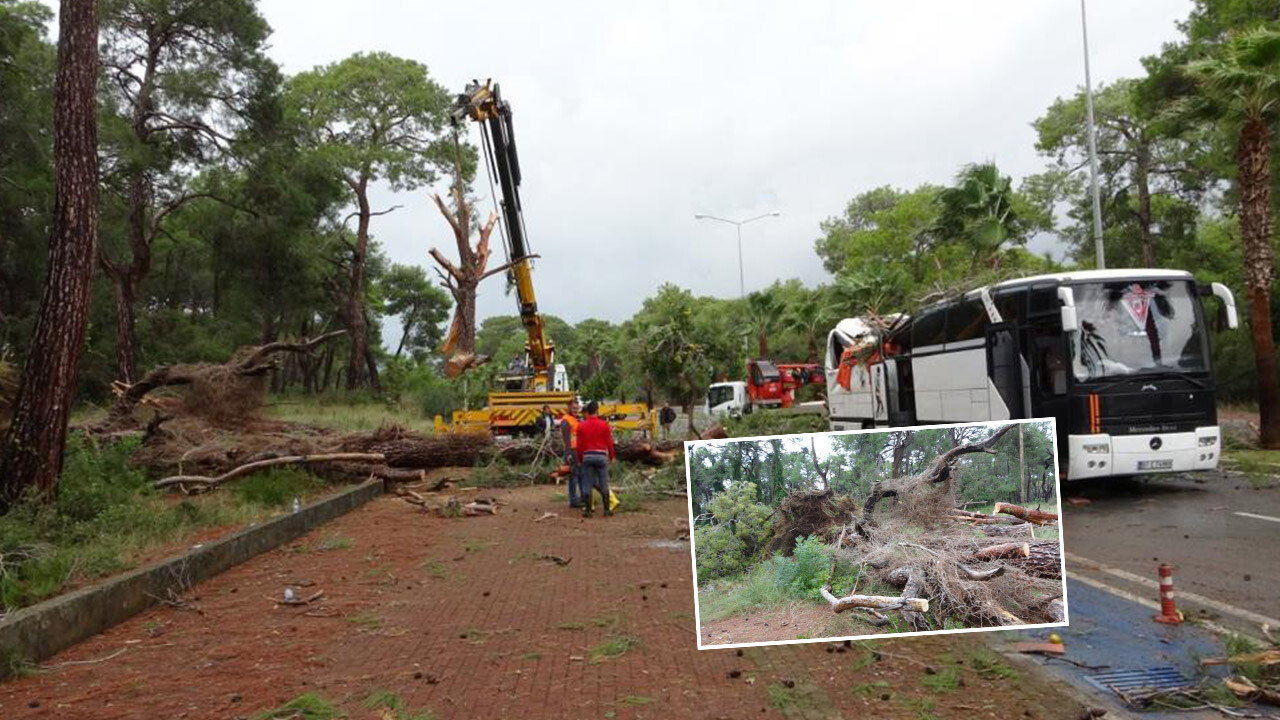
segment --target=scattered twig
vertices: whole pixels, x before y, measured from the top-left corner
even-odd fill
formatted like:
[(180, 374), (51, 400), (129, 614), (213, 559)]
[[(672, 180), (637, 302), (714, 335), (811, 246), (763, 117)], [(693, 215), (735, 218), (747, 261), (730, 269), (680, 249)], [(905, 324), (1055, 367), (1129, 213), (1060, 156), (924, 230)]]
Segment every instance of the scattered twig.
[(66, 661), (50, 665), (42, 665), (38, 668), (45, 671), (50, 671), (69, 666), (88, 665), (100, 663), (114, 658), (128, 651), (128, 646), (119, 649), (107, 655), (95, 659)]

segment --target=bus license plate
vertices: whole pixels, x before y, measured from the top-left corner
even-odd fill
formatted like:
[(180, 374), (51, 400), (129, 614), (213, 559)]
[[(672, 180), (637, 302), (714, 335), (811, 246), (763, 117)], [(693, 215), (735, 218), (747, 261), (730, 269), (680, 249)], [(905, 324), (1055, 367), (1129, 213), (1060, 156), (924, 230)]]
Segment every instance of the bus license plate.
[(1137, 470), (1164, 470), (1171, 469), (1173, 463), (1171, 459), (1163, 459), (1159, 460), (1138, 461)]

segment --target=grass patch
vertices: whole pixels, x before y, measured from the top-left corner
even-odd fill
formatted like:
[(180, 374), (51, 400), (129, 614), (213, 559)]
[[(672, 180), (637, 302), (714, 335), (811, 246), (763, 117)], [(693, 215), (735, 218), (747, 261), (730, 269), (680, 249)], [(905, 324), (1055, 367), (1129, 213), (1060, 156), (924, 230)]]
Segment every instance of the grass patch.
[(860, 695), (866, 697), (882, 697), (890, 692), (892, 685), (888, 681), (882, 680), (873, 682), (857, 684), (851, 687), (851, 691), (856, 695)]
[(347, 621), (359, 626), (364, 629), (372, 631), (381, 628), (383, 623), (383, 619), (368, 611), (345, 617)]
[(970, 666), (978, 674), (988, 679), (1016, 679), (1020, 677), (1020, 673), (1004, 662), (998, 654), (987, 648), (980, 647), (975, 649), (971, 657)]
[(465, 575), (458, 572), (445, 563), (436, 560), (432, 560), (421, 563), (421, 567), (425, 569), (430, 577), (437, 580), (465, 579)]
[(294, 498), (300, 498), (326, 486), (322, 480), (295, 467), (276, 467), (243, 478), (231, 485), (232, 494), (243, 503), (273, 508), (283, 508), (291, 504)]
[(368, 392), (344, 392), (330, 391), (321, 395), (309, 396), (300, 395), (276, 396), (264, 410), (266, 415), (276, 419), (325, 427), (343, 431), (373, 430), (384, 425), (394, 424), (427, 433), (434, 431), (434, 416), (412, 407), (393, 407), (375, 398)]
[(591, 660), (593, 664), (620, 657), (640, 645), (639, 639), (628, 635), (613, 635), (595, 647), (591, 651)]
[(541, 659), (542, 656), (541, 653), (534, 651), (536, 652), (526, 652), (521, 655), (521, 659), (526, 660), (535, 661)]
[(325, 699), (313, 693), (305, 693), (273, 709), (254, 716), (255, 720), (273, 720), (287, 718), (291, 720), (334, 720), (347, 717), (347, 714)]
[(496, 544), (496, 541), (489, 541), (471, 538), (464, 540), (463, 545), (465, 552), (470, 553), (475, 553), (483, 550)]
[(558, 629), (565, 630), (582, 630), (587, 627), (586, 623), (580, 622), (563, 622), (554, 626)]
[(434, 720), (435, 716), (430, 711), (426, 710), (415, 712), (410, 709), (401, 697), (390, 691), (380, 690), (373, 693), (362, 703), (363, 707), (374, 710), (381, 710), (379, 717), (388, 720)]
[(818, 717), (827, 704), (824, 697), (806, 684), (799, 684), (789, 681), (769, 685), (766, 690), (769, 705), (779, 710), (788, 718), (797, 717)]
[(782, 583), (779, 574), (779, 566), (773, 562), (756, 565), (739, 581), (731, 581), (726, 585), (724, 580), (716, 581), (724, 589), (709, 593), (700, 600), (701, 616), (703, 621), (711, 621), (781, 607), (795, 600)]
[(1222, 458), (1224, 465), (1230, 469), (1244, 473), (1251, 486), (1256, 489), (1264, 489), (1280, 484), (1280, 451), (1231, 449), (1224, 451)]
[(37, 674), (39, 671), (35, 663), (15, 648), (6, 647), (0, 649), (0, 678), (20, 678)]
[(469, 627), (460, 634), (460, 638), (468, 641), (474, 644), (480, 644), (484, 643), (488, 633), (475, 627)]
[(926, 675), (921, 678), (921, 683), (926, 687), (940, 693), (949, 692), (954, 690), (959, 687), (960, 681), (959, 674), (955, 668), (951, 667), (946, 667), (931, 675)]
[[(0, 605), (7, 613), (38, 602), (71, 588), (132, 567), (156, 549), (176, 544), (210, 527), (239, 526), (272, 515), (297, 496), (325, 488), (322, 482), (294, 468), (248, 477), (223, 491), (180, 499), (151, 487), (150, 479), (127, 463), (137, 446), (136, 439), (100, 446), (78, 433), (70, 434), (56, 498), (44, 503), (31, 496), (24, 497), (0, 518)], [(277, 495), (267, 489), (272, 480), (287, 487)], [(247, 491), (241, 483), (252, 483)]]
[(628, 695), (618, 702), (620, 704), (630, 706), (641, 706), (650, 704), (656, 701), (655, 698), (644, 696)]

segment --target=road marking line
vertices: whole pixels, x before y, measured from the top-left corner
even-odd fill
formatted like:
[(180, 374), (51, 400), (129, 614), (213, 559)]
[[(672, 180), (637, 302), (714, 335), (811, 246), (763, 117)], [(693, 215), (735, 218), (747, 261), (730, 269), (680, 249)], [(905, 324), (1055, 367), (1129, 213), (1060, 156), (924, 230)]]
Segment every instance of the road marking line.
[[(1183, 590), (1179, 592), (1179, 596), (1185, 600), (1214, 609), (1220, 612), (1257, 625), (1267, 624), (1273, 627), (1280, 627), (1280, 620), (1275, 619), (1210, 598)], [(1067, 561), (1090, 565), (1100, 571), (1141, 585), (1158, 589), (1160, 585), (1156, 580), (1138, 575), (1117, 568), (1113, 568), (1077, 555), (1067, 553)]]
[(1234, 515), (1247, 517), (1280, 523), (1280, 518), (1246, 512), (1233, 512)]

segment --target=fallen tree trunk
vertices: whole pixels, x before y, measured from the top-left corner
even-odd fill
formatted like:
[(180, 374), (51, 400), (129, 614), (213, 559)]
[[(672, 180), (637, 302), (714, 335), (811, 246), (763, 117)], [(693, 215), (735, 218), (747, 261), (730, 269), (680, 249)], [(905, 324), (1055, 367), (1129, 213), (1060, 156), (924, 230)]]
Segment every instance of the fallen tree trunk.
[(1027, 521), (1012, 517), (998, 517), (974, 514), (970, 515), (952, 515), (951, 519), (976, 525), (989, 525), (1016, 526), (1026, 524)]
[(962, 562), (979, 562), (987, 560), (1002, 559), (1028, 558), (1032, 555), (1029, 543), (1006, 543), (986, 547), (964, 558)]
[(236, 478), (247, 475), (266, 468), (280, 465), (328, 462), (346, 462), (355, 461), (380, 463), (386, 459), (382, 454), (370, 453), (331, 453), (323, 454), (278, 457), (245, 464), (215, 477), (188, 475), (171, 476), (155, 482), (153, 487), (160, 488), (182, 484), (188, 484), (208, 486), (215, 486)]
[(1034, 527), (1034, 524), (1022, 522), (1016, 525), (982, 525), (979, 529), (983, 534), (989, 537), (998, 537), (1002, 538), (1015, 537), (1029, 537), (1029, 531)]
[(1029, 544), (1027, 555), (1022, 558), (1012, 558), (1011, 562), (1018, 568), (1031, 575), (1048, 579), (1060, 579), (1062, 575), (1062, 570), (1059, 541), (1055, 540), (1043, 540)]
[(1005, 514), (1030, 522), (1041, 525), (1053, 522), (1057, 522), (1058, 518), (1056, 514), (1041, 511), (1007, 503), (996, 503), (993, 510), (994, 514)]
[(660, 466), (671, 462), (680, 455), (681, 444), (669, 442), (661, 443), (645, 440), (636, 440), (616, 448), (616, 454), (619, 459), (629, 462), (643, 463), (652, 466)]
[(908, 609), (917, 612), (927, 612), (929, 606), (928, 599), (903, 596), (899, 597), (887, 596), (851, 595), (840, 598), (836, 597), (825, 587), (820, 590), (822, 595), (829, 603), (836, 614), (852, 608), (867, 608), (877, 610)]

